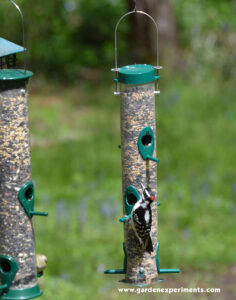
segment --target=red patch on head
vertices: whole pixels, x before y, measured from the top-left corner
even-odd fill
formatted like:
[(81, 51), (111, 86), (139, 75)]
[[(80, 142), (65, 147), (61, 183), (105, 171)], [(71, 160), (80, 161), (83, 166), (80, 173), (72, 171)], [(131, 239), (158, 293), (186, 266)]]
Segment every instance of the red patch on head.
[(156, 200), (155, 199), (155, 196), (151, 196), (149, 199), (152, 201)]

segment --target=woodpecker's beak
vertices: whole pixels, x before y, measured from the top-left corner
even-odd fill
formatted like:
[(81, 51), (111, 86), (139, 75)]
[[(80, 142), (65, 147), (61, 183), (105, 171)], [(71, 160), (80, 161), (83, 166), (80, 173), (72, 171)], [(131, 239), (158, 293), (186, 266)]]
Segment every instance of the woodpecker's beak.
[(156, 200), (155, 199), (155, 196), (151, 196), (149, 199), (152, 201)]

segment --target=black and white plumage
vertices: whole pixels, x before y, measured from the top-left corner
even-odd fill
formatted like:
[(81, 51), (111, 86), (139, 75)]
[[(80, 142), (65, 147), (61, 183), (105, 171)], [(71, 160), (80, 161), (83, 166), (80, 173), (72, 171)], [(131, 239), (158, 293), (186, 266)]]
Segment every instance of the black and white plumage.
[(131, 213), (131, 225), (138, 239), (144, 250), (150, 253), (153, 251), (153, 247), (152, 240), (150, 235), (152, 223), (152, 217), (151, 204), (155, 199), (155, 195), (151, 189), (151, 188), (147, 187), (147, 188), (143, 187), (142, 197), (141, 198), (134, 206)]

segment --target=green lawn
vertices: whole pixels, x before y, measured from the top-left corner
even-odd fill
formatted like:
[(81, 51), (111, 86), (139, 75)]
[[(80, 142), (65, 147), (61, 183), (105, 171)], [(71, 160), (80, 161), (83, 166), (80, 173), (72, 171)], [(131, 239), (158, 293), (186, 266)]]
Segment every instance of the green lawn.
[[(138, 295), (119, 294), (116, 287), (117, 281), (123, 277), (103, 275), (104, 268), (122, 268), (123, 255), (122, 251), (123, 227), (118, 221), (122, 214), (121, 181), (121, 159), (118, 147), (120, 143), (119, 116), (119, 97), (113, 97), (113, 86), (111, 85), (80, 86), (71, 88), (47, 89), (38, 93), (32, 91), (29, 101), (30, 105), (30, 120), (32, 140), (32, 153), (33, 175), (36, 187), (36, 210), (49, 211), (49, 218), (37, 217), (35, 221), (37, 252), (46, 254), (49, 260), (47, 269), (41, 283), (44, 293), (43, 300), (75, 299), (136, 299)], [(236, 264), (235, 247), (236, 192), (235, 161), (236, 142), (235, 137), (236, 125), (235, 121), (236, 107), (234, 99), (235, 89), (232, 82), (223, 82), (216, 76), (197, 78), (174, 77), (165, 73), (161, 85), (161, 95), (156, 98), (157, 112), (157, 134), (158, 152), (161, 162), (158, 166), (158, 188), (160, 205), (159, 214), (159, 239), (161, 243), (160, 253), (161, 267), (181, 267), (181, 274), (165, 276), (167, 287), (169, 282), (193, 287), (205, 285), (216, 287), (219, 277), (226, 273), (229, 267)], [(182, 299), (193, 299), (187, 295), (181, 295)], [(144, 295), (139, 295), (139, 299), (145, 299)], [(169, 299), (166, 294), (163, 299)], [(152, 295), (153, 299), (158, 296)]]

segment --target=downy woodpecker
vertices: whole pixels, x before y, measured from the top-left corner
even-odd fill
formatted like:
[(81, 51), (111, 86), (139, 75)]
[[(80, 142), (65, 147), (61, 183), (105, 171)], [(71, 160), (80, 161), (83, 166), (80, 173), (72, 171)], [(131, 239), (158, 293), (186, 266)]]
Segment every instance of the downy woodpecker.
[(147, 187), (145, 188), (142, 184), (143, 190), (141, 199), (134, 205), (134, 206), (131, 213), (131, 225), (138, 239), (144, 250), (150, 253), (153, 251), (153, 247), (151, 237), (150, 235), (152, 222), (152, 217), (151, 204), (155, 199), (155, 195), (151, 188)]

